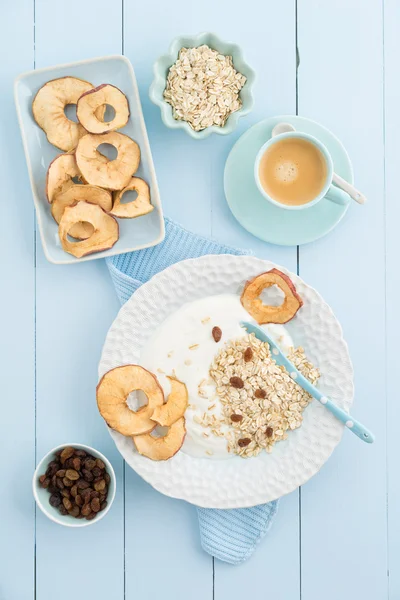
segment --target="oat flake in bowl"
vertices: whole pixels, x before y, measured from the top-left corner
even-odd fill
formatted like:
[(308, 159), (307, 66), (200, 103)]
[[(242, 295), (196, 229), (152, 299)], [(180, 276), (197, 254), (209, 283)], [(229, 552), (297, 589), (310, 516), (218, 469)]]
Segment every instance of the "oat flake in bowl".
[(239, 94), (246, 81), (246, 77), (234, 69), (232, 56), (226, 56), (204, 44), (194, 48), (182, 48), (179, 53), (177, 61), (170, 67), (167, 79), (167, 83), (164, 93), (165, 100), (173, 107), (173, 117), (177, 120), (186, 121), (194, 131), (199, 131), (214, 125), (220, 127), (224, 126), (229, 116), (240, 109), (242, 104)]

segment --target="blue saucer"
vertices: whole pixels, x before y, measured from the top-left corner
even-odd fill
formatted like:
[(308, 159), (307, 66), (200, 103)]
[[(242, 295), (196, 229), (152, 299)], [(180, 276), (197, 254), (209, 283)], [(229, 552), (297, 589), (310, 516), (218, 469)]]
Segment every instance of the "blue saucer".
[(254, 177), (254, 162), (259, 149), (271, 136), (273, 127), (280, 122), (291, 123), (298, 131), (308, 133), (316, 137), (326, 146), (332, 157), (336, 173), (353, 184), (353, 172), (349, 156), (340, 141), (327, 129), (312, 120), (296, 116), (279, 116), (267, 119), (255, 125), (242, 135), (231, 150), (225, 166), (224, 179), (225, 197), (234, 216), (243, 227), (258, 238), (273, 244), (290, 246), (303, 244), (314, 241), (324, 236), (338, 224), (347, 211), (349, 204), (343, 206), (324, 199), (314, 206), (300, 211), (290, 211), (274, 206), (259, 193)]

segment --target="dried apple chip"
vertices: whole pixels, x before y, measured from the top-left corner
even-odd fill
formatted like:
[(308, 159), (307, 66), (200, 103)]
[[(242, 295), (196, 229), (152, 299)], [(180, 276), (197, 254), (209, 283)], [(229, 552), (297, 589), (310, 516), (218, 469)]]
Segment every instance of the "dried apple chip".
[[(296, 314), (303, 304), (301, 297), (299, 296), (293, 283), (288, 276), (277, 269), (273, 269), (259, 275), (247, 282), (241, 296), (241, 302), (243, 306), (252, 317), (260, 324), (265, 324), (272, 323), (283, 324), (291, 320)], [(283, 303), (279, 306), (269, 306), (264, 304), (260, 298), (260, 295), (264, 289), (272, 286), (276, 285), (281, 289), (285, 296)]]
[(60, 193), (65, 191), (74, 184), (73, 178), (79, 178), (80, 173), (75, 160), (75, 156), (73, 153), (59, 154), (49, 165), (46, 178), (46, 195), (49, 202), (52, 203), (55, 196)]
[[(130, 115), (128, 101), (125, 95), (115, 86), (108, 84), (103, 84), (95, 88), (84, 93), (79, 99), (77, 105), (77, 117), (82, 126), (89, 132), (95, 134), (101, 134), (118, 129), (126, 125)], [(99, 107), (106, 105), (114, 107), (115, 115), (112, 120), (107, 122), (97, 117), (97, 112)]]
[[(99, 205), (104, 211), (109, 212), (112, 206), (112, 197), (110, 192), (99, 187), (88, 185), (73, 185), (66, 190), (56, 195), (51, 205), (51, 212), (56, 222), (59, 223), (64, 213), (66, 207), (70, 206), (80, 201), (84, 201)], [(70, 229), (69, 235), (77, 239), (86, 239), (92, 235), (94, 231), (93, 225), (87, 222), (79, 222)]]
[[(122, 434), (127, 436), (144, 434), (153, 430), (157, 426), (150, 418), (155, 408), (162, 405), (164, 401), (163, 391), (154, 375), (139, 365), (126, 365), (109, 370), (101, 379), (96, 389), (97, 402), (100, 413), (110, 427)], [(148, 404), (135, 411), (131, 410), (126, 403), (127, 398), (130, 393), (138, 390), (143, 391), (148, 400)]]
[[(65, 208), (64, 212), (59, 224), (59, 236), (63, 249), (74, 256), (80, 258), (89, 254), (109, 249), (117, 242), (119, 235), (119, 229), (117, 221), (103, 210), (100, 206), (86, 202), (81, 201), (73, 205)], [(75, 225), (82, 222), (91, 224), (93, 227), (93, 232), (87, 239), (79, 241), (73, 242), (68, 239), (68, 236)]]
[(186, 435), (185, 420), (182, 416), (181, 418), (171, 425), (166, 435), (162, 437), (156, 437), (148, 433), (148, 434), (133, 436), (133, 440), (137, 450), (140, 454), (156, 461), (167, 460), (171, 458), (179, 451), (183, 444)]
[[(66, 106), (72, 104), (76, 104), (79, 98), (86, 92), (93, 88), (92, 84), (86, 81), (73, 77), (68, 76), (49, 81), (39, 89), (32, 103), (32, 110), (33, 116), (36, 122), (43, 130), (46, 134), (47, 138), (50, 143), (64, 151), (69, 151), (75, 148), (80, 137), (86, 134), (86, 130), (79, 124), (69, 119), (64, 112)], [(105, 106), (98, 108), (98, 118), (103, 118), (105, 110)]]
[(182, 382), (172, 377), (168, 377), (171, 384), (171, 390), (166, 403), (159, 407), (155, 408), (151, 419), (162, 426), (170, 426), (179, 419), (184, 416), (188, 403), (188, 394), (186, 385)]
[[(150, 192), (148, 184), (142, 179), (137, 177), (133, 177), (127, 186), (123, 190), (113, 193), (114, 200), (111, 214), (119, 218), (135, 218), (152, 212), (154, 209), (150, 201)], [(125, 203), (121, 203), (124, 194), (131, 190), (136, 191), (138, 195), (136, 199), (131, 202)]]
[[(138, 144), (126, 135), (116, 132), (110, 132), (102, 135), (86, 134), (80, 139), (75, 152), (76, 160), (78, 167), (87, 183), (108, 189), (115, 190), (122, 190), (129, 182), (132, 176), (136, 171), (140, 162), (140, 150)], [(104, 157), (96, 149), (102, 144), (109, 144), (115, 147), (118, 153), (117, 157), (113, 160), (108, 160), (104, 161)], [(101, 155), (102, 159), (98, 159)]]

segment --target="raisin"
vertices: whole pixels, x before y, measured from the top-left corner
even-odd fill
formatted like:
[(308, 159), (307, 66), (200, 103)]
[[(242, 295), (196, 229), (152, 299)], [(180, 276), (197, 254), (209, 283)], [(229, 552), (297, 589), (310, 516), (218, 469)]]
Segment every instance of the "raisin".
[(105, 500), (101, 503), (100, 507), (100, 511), (104, 510), (105, 509), (107, 505), (107, 501)]
[(81, 468), (81, 461), (79, 457), (76, 457), (72, 459), (72, 467), (77, 471), (79, 471)]
[(73, 468), (73, 458), (71, 457), (65, 461), (64, 465), (63, 465), (65, 469), (68, 469)]
[(99, 492), (95, 490), (91, 490), (90, 498), (92, 499), (95, 498), (99, 498), (100, 494)]
[(58, 469), (59, 466), (57, 462), (53, 461), (51, 461), (48, 466), (46, 473), (47, 476), (51, 477), (55, 474)]
[(82, 490), (80, 495), (81, 495), (85, 503), (89, 502), (90, 498), (91, 498), (91, 494), (92, 490), (89, 488)]
[(84, 503), (83, 497), (82, 496), (78, 494), (75, 498), (75, 502), (77, 506), (81, 507)]
[(90, 505), (93, 512), (99, 512), (100, 508), (100, 502), (99, 498), (94, 498), (93, 500), (92, 498)]
[(249, 438), (242, 438), (238, 440), (238, 444), (240, 448), (245, 447), (249, 445), (251, 441), (251, 439)]
[(253, 351), (251, 347), (248, 347), (245, 351), (243, 357), (244, 357), (244, 361), (247, 362), (251, 361), (253, 357)]
[(96, 461), (93, 459), (88, 458), (88, 459), (85, 460), (84, 465), (85, 469), (89, 470), (91, 471), (96, 465)]
[(57, 487), (56, 487), (51, 484), (47, 489), (50, 494), (57, 493), (59, 491)]
[(103, 461), (99, 458), (97, 458), (96, 461), (96, 466), (102, 470), (106, 469), (105, 468), (105, 465)]
[(72, 486), (70, 490), (71, 494), (72, 497), (76, 497), (78, 493), (78, 488), (76, 484), (73, 486)]
[(71, 516), (76, 518), (80, 513), (80, 510), (78, 506), (73, 506), (73, 508), (68, 511)]
[(86, 515), (86, 520), (91, 520), (95, 518), (96, 517), (96, 513), (95, 512), (91, 512), (87, 517)]
[(91, 510), (91, 506), (90, 504), (86, 504), (82, 507), (81, 512), (81, 514), (86, 517), (87, 516), (92, 512)]
[(56, 483), (57, 487), (61, 490), (64, 489), (64, 484), (62, 479), (58, 477), (56, 481)]
[(57, 493), (55, 493), (50, 496), (49, 501), (50, 505), (56, 508), (60, 506), (62, 499), (61, 501), (61, 496)]
[(106, 483), (104, 479), (101, 479), (101, 480), (95, 483), (94, 484), (94, 489), (99, 492), (105, 489), (106, 485)]
[(83, 469), (82, 472), (83, 477), (86, 481), (90, 482), (94, 480), (93, 472), (90, 471), (86, 469)]
[(222, 336), (222, 331), (219, 327), (215, 326), (212, 330), (212, 336), (215, 342), (217, 343), (221, 340)]
[(56, 474), (54, 475), (53, 476), (51, 480), (51, 485), (54, 487), (56, 487), (57, 483), (57, 476)]
[(45, 477), (41, 483), (42, 487), (46, 489), (47, 488), (48, 488), (51, 482), (50, 478), (45, 476)]
[(67, 515), (68, 513), (67, 509), (65, 508), (63, 504), (62, 503), (59, 507), (59, 512), (63, 515)]
[(105, 473), (104, 478), (106, 482), (106, 483), (108, 486), (111, 480), (110, 475), (107, 473)]
[(75, 456), (81, 458), (83, 458), (87, 456), (87, 453), (83, 450), (76, 450), (75, 452)]
[(69, 490), (66, 488), (64, 488), (60, 493), (62, 497), (69, 498), (70, 498), (71, 495)]
[(261, 389), (257, 389), (254, 394), (255, 396), (255, 398), (261, 399), (265, 399), (267, 395), (265, 390)]
[(266, 432), (266, 434), (268, 438), (272, 437), (273, 433), (273, 428), (271, 427), (267, 427)]
[(66, 470), (64, 469), (59, 469), (56, 473), (57, 477), (61, 477), (62, 478), (65, 476), (66, 472)]
[(63, 504), (67, 511), (71, 509), (72, 508), (72, 504), (70, 500), (67, 498), (63, 498)]
[(102, 471), (99, 467), (95, 467), (92, 471), (94, 477), (101, 477), (102, 475)]
[(64, 464), (66, 460), (70, 458), (74, 453), (74, 448), (70, 447), (65, 447), (60, 456), (61, 464)]
[(65, 487), (72, 487), (74, 484), (74, 482), (69, 479), (70, 478), (64, 477), (63, 480), (62, 480)]
[(239, 414), (235, 414), (235, 413), (231, 415), (231, 418), (232, 422), (241, 422), (243, 420), (243, 416)]
[(242, 379), (241, 378), (237, 376), (234, 376), (230, 378), (230, 382), (231, 386), (237, 389), (241, 389), (244, 387), (244, 383)]
[(90, 485), (87, 481), (86, 481), (83, 479), (79, 479), (78, 484), (77, 482), (78, 489), (84, 490), (85, 489), (91, 486)]
[(66, 472), (66, 477), (71, 481), (77, 481), (79, 478), (79, 473), (76, 471), (72, 469), (68, 469)]
[(42, 475), (39, 477), (39, 481), (40, 485), (42, 485), (46, 478), (46, 475)]

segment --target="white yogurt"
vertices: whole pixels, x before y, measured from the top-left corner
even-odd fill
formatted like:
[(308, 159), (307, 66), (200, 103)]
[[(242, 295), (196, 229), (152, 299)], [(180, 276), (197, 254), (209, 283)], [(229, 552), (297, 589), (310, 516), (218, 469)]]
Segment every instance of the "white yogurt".
[[(245, 336), (247, 332), (238, 324), (244, 320), (250, 320), (248, 313), (243, 307), (238, 296), (233, 294), (224, 294), (204, 298), (184, 305), (164, 321), (144, 347), (140, 359), (140, 364), (155, 374), (164, 390), (166, 398), (170, 391), (170, 383), (166, 376), (173, 375), (186, 384), (189, 396), (189, 406), (185, 414), (187, 432), (182, 451), (192, 456), (217, 459), (224, 459), (232, 456), (227, 450), (226, 438), (218, 437), (193, 420), (196, 414), (200, 419), (204, 413), (215, 414), (217, 417), (222, 414), (222, 406), (217, 396), (215, 386), (209, 375), (209, 369), (214, 357), (219, 351), (225, 342)], [(279, 345), (286, 354), (293, 345), (291, 337), (282, 325), (268, 325), (264, 328)], [(219, 344), (215, 342), (211, 333), (214, 326), (218, 326), (222, 331), (222, 338)], [(203, 388), (208, 398), (200, 396), (198, 392), (200, 383), (205, 381)], [(203, 433), (208, 433), (210, 437), (205, 437)]]

